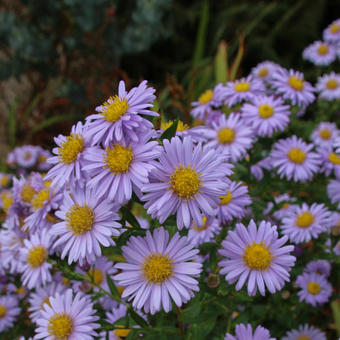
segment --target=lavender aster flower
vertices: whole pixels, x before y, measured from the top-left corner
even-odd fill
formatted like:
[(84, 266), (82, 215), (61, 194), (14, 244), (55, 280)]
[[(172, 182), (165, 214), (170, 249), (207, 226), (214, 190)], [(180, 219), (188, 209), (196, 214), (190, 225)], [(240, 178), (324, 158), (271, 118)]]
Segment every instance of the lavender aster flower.
[(317, 238), (320, 233), (327, 231), (330, 221), (331, 213), (325, 208), (324, 204), (320, 204), (314, 203), (309, 207), (305, 202), (300, 206), (295, 206), (295, 209), (290, 209), (287, 213), (283, 218), (282, 223), (282, 233), (288, 236), (291, 241), (296, 244), (309, 241), (313, 238)]
[(258, 288), (261, 295), (265, 296), (265, 285), (272, 294), (282, 289), (285, 281), (289, 281), (289, 272), (295, 261), (295, 257), (288, 254), (295, 248), (292, 246), (283, 246), (288, 240), (287, 236), (280, 238), (276, 230), (276, 226), (272, 226), (269, 222), (262, 221), (257, 229), (255, 222), (251, 220), (247, 229), (240, 223), (236, 224), (235, 230), (229, 231), (227, 237), (222, 243), (221, 256), (228, 258), (218, 262), (222, 269), (219, 274), (226, 275), (226, 279), (231, 285), (237, 281), (236, 290), (240, 290), (247, 280), (248, 282), (247, 289), (250, 296), (255, 295)]
[(323, 76), (319, 77), (316, 85), (316, 89), (319, 93), (319, 97), (328, 100), (335, 100), (340, 98), (340, 75), (333, 72), (329, 73), (331, 74), (324, 74)]
[(68, 253), (68, 263), (70, 264), (78, 259), (82, 262), (86, 259), (90, 264), (96, 257), (101, 256), (101, 250), (100, 245), (107, 247), (114, 244), (111, 237), (120, 235), (118, 229), (121, 225), (116, 221), (120, 219), (117, 213), (118, 206), (104, 197), (100, 191), (87, 188), (74, 187), (70, 192), (64, 192), (64, 199), (60, 209), (54, 214), (63, 221), (54, 225), (51, 229), (51, 233), (60, 238), (53, 244), (54, 248), (63, 245), (61, 256), (63, 260)]
[(263, 169), (270, 171), (272, 168), (271, 158), (270, 157), (266, 157), (250, 167), (250, 171), (253, 176), (258, 180), (262, 180), (263, 176), (264, 176)]
[(316, 150), (320, 158), (321, 164), (320, 173), (324, 173), (327, 177), (331, 174), (333, 170), (337, 177), (339, 177), (340, 175), (340, 158), (338, 154), (334, 152), (333, 148), (330, 146), (326, 147), (320, 147)]
[(333, 249), (334, 253), (338, 255), (339, 257), (340, 255), (340, 239), (336, 244), (334, 248)]
[(104, 194), (107, 194), (109, 199), (114, 200), (121, 204), (129, 200), (132, 195), (132, 191), (140, 190), (143, 184), (149, 183), (148, 174), (154, 167), (151, 162), (159, 156), (161, 148), (156, 141), (147, 142), (151, 136), (150, 132), (141, 137), (139, 143), (126, 144), (125, 142), (119, 143), (113, 143), (104, 150), (97, 147), (90, 147), (85, 154), (85, 158), (89, 163), (82, 168), (92, 177), (88, 184), (90, 187), (94, 187)]
[(285, 337), (282, 338), (282, 340), (326, 340), (326, 338), (325, 334), (318, 329), (313, 326), (310, 326), (306, 324), (304, 325), (300, 325), (298, 329), (299, 330), (294, 330), (288, 331), (288, 332)]
[(23, 145), (25, 146), (15, 148), (13, 151), (14, 152), (15, 160), (18, 166), (25, 168), (30, 168), (34, 167), (37, 162), (39, 154), (39, 147), (38, 147), (31, 145)]
[(319, 157), (317, 153), (311, 151), (314, 145), (305, 143), (302, 139), (295, 136), (285, 139), (281, 139), (276, 143), (274, 145), (270, 155), (273, 167), (278, 167), (277, 171), (281, 178), (285, 177), (289, 180), (293, 178), (294, 182), (300, 181), (304, 183), (308, 180), (311, 180), (313, 176), (319, 169)]
[(313, 273), (304, 273), (298, 276), (296, 282), (297, 286), (301, 288), (301, 289), (298, 293), (299, 298), (300, 302), (304, 301), (309, 304), (313, 306), (320, 305), (327, 302), (332, 293), (332, 287), (329, 283), (324, 276)]
[(278, 93), (282, 94), (283, 98), (291, 101), (292, 105), (305, 106), (313, 102), (315, 98), (313, 93), (314, 89), (310, 83), (304, 80), (304, 76), (303, 73), (297, 71), (291, 70), (279, 69), (273, 76), (273, 80), (272, 84)]
[(248, 149), (250, 149), (254, 140), (254, 133), (252, 129), (246, 125), (239, 114), (231, 113), (227, 119), (224, 115), (220, 117), (219, 121), (215, 123), (212, 123), (212, 129), (207, 128), (202, 132), (208, 140), (207, 147), (215, 148), (217, 152), (229, 155), (233, 162), (237, 162), (245, 156)]
[(315, 273), (315, 274), (324, 276), (326, 279), (330, 274), (331, 266), (329, 262), (326, 260), (316, 260), (308, 263), (305, 269), (305, 272), (310, 273)]
[(5, 332), (8, 328), (12, 327), (20, 312), (19, 303), (18, 298), (13, 295), (6, 295), (0, 297), (0, 332)]
[(211, 216), (207, 217), (203, 216), (203, 224), (201, 227), (197, 227), (194, 222), (189, 231), (188, 236), (188, 240), (192, 243), (194, 247), (197, 247), (203, 243), (212, 241), (215, 235), (219, 233), (221, 231), (221, 227), (219, 221), (215, 218)]
[(250, 324), (244, 325), (246, 324), (237, 324), (235, 328), (235, 336), (231, 335), (232, 334), (227, 333), (225, 337), (225, 340), (276, 340), (276, 338), (272, 338), (270, 335), (269, 331), (263, 327), (259, 325), (255, 330), (254, 333)]
[(197, 102), (193, 102), (192, 105), (194, 107), (191, 111), (191, 115), (195, 118), (197, 119), (204, 120), (207, 116), (208, 114), (212, 112), (214, 107), (218, 107), (222, 105), (222, 101), (218, 98), (217, 94), (222, 86), (222, 84), (218, 84), (215, 88), (214, 90), (209, 89), (204, 92), (204, 93), (200, 95)]
[(228, 185), (228, 189), (226, 190), (226, 194), (219, 197), (220, 199), (220, 204), (218, 208), (218, 218), (221, 224), (225, 224), (229, 222), (234, 218), (240, 219), (244, 217), (246, 213), (245, 207), (252, 203), (251, 199), (248, 193), (248, 187), (241, 182), (237, 182), (231, 181)]
[(141, 82), (138, 86), (133, 88), (127, 93), (124, 81), (120, 81), (118, 91), (118, 95), (111, 97), (102, 105), (96, 108), (97, 113), (86, 117), (88, 128), (84, 134), (85, 138), (91, 139), (93, 144), (102, 143), (106, 148), (113, 142), (123, 142), (130, 143), (131, 141), (138, 142), (141, 135), (146, 132), (150, 131), (153, 127), (152, 123), (141, 116), (141, 114), (153, 116), (158, 116), (158, 113), (147, 109), (153, 106), (151, 103), (155, 98), (154, 94), (155, 90), (146, 86), (147, 81)]
[(272, 79), (273, 75), (280, 66), (273, 62), (269, 61), (264, 61), (259, 64), (251, 70), (251, 74), (252, 74), (254, 78), (264, 81), (266, 83), (270, 82)]
[(324, 30), (323, 35), (324, 40), (329, 42), (332, 43), (336, 43), (340, 42), (340, 19), (338, 19), (334, 21)]
[(335, 123), (327, 122), (321, 122), (314, 130), (311, 136), (311, 139), (314, 144), (320, 146), (327, 147), (331, 147), (334, 143), (339, 135), (339, 131), (337, 128)]
[(70, 340), (75, 339), (93, 340), (98, 334), (94, 329), (99, 328), (99, 324), (95, 322), (100, 318), (94, 315), (95, 311), (92, 303), (87, 296), (82, 296), (82, 293), (78, 292), (74, 297), (73, 294), (72, 289), (68, 289), (64, 294), (55, 293), (55, 297), (49, 297), (50, 305), (45, 303), (41, 312), (41, 316), (37, 321), (38, 328), (36, 330), (36, 334), (34, 339), (49, 339), (53, 340), (66, 339)]
[(338, 208), (340, 208), (340, 180), (331, 180), (328, 185), (327, 188), (327, 190), (328, 196), (331, 201), (331, 203), (336, 204), (336, 203), (338, 204)]
[(252, 103), (245, 103), (242, 107), (241, 111), (244, 122), (251, 126), (258, 136), (264, 137), (267, 136), (271, 137), (276, 130), (282, 131), (286, 128), (289, 122), (289, 118), (290, 112), (289, 106), (285, 105), (283, 101), (280, 97), (268, 96), (256, 96), (252, 101)]
[(153, 218), (157, 217), (162, 224), (169, 215), (177, 213), (177, 225), (179, 229), (185, 227), (189, 228), (193, 220), (198, 227), (202, 226), (202, 216), (214, 215), (214, 209), (216, 209), (219, 202), (218, 195), (223, 195), (227, 187), (225, 180), (226, 176), (232, 174), (231, 167), (226, 161), (226, 157), (218, 154), (214, 149), (204, 149), (201, 144), (195, 145), (190, 137), (185, 137), (182, 141), (179, 137), (175, 137), (170, 140), (163, 140), (164, 151), (159, 158), (160, 162), (155, 165), (155, 169), (151, 171), (150, 184), (145, 184), (142, 189), (145, 194), (141, 199), (146, 202), (145, 206), (148, 212)]
[(311, 44), (312, 45), (307, 46), (303, 52), (303, 57), (304, 59), (309, 61), (316, 65), (321, 66), (326, 66), (332, 63), (336, 58), (336, 47), (333, 45), (326, 42), (318, 41), (315, 42)]
[(199, 291), (198, 282), (193, 278), (200, 275), (202, 268), (202, 264), (193, 262), (188, 262), (193, 259), (198, 252), (188, 241), (187, 237), (180, 237), (177, 232), (170, 241), (168, 232), (162, 227), (154, 230), (152, 235), (148, 230), (146, 237), (130, 237), (127, 245), (122, 247), (123, 255), (126, 260), (126, 263), (117, 263), (115, 267), (123, 271), (116, 275), (115, 280), (119, 282), (117, 283), (125, 288), (122, 294), (122, 298), (129, 297), (129, 301), (133, 299), (132, 306), (136, 309), (144, 308), (145, 312), (153, 314), (160, 311), (163, 306), (164, 312), (169, 312), (172, 307), (169, 294), (177, 306), (181, 306), (183, 302), (185, 303), (193, 297), (193, 291)]

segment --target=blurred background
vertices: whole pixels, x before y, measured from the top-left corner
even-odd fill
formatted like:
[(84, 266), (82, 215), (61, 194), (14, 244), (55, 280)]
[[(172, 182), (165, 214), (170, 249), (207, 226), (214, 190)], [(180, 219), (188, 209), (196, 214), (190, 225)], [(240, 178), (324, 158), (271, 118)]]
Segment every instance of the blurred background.
[(178, 117), (188, 122), (191, 103), (206, 89), (214, 86), (217, 82), (229, 80), (246, 74), (258, 63), (265, 60), (271, 60), (287, 67), (304, 71), (308, 80), (313, 81), (322, 71), (301, 58), (302, 51), (310, 43), (321, 38), (323, 29), (332, 21), (340, 17), (340, 1), (310, 0), (265, 1), (239, 0), (200, 0), (194, 1), (170, 0), (2, 0), (0, 6), (0, 160), (5, 161), (7, 152), (15, 146), (29, 143), (47, 148), (52, 146), (54, 136), (60, 133), (68, 134), (72, 124), (93, 112), (95, 108), (116, 92), (118, 81), (123, 78), (130, 88), (145, 78), (156, 88), (158, 98), (154, 108), (168, 119)]

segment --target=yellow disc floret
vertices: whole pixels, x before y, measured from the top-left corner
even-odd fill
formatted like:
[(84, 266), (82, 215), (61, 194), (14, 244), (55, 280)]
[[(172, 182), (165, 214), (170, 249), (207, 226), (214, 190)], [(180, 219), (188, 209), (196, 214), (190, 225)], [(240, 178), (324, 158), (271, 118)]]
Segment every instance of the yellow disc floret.
[(117, 94), (116, 96), (110, 97), (108, 101), (104, 103), (106, 110), (102, 112), (106, 120), (112, 123), (114, 123), (120, 119), (128, 110), (129, 108), (129, 104), (127, 99), (125, 98), (120, 98)]
[(67, 224), (76, 236), (83, 234), (88, 231), (92, 230), (94, 222), (94, 214), (91, 208), (86, 205), (82, 206), (78, 205), (79, 204), (74, 204), (66, 214), (66, 220)]
[(202, 219), (202, 226), (200, 227), (196, 226), (196, 225), (194, 222), (192, 228), (193, 229), (198, 232), (205, 230), (209, 227), (209, 224), (207, 222), (207, 218), (205, 215)]
[(142, 265), (143, 269), (144, 277), (148, 283), (155, 283), (160, 284), (168, 279), (172, 276), (173, 272), (173, 267), (172, 262), (167, 255), (163, 255), (160, 253), (153, 253), (146, 257), (145, 261)]
[[(177, 127), (176, 131), (180, 131), (181, 132), (189, 129), (189, 127), (188, 125), (183, 123), (182, 121), (178, 121)], [(172, 126), (174, 122), (172, 121), (168, 121), (170, 122), (161, 123), (161, 129), (165, 131), (166, 130), (171, 126)]]
[(327, 45), (325, 44), (320, 44), (320, 45), (317, 50), (318, 54), (322, 55), (326, 55), (328, 53), (329, 49)]
[(62, 163), (66, 164), (70, 164), (76, 161), (78, 157), (78, 156), (84, 149), (84, 140), (81, 134), (72, 134), (66, 138), (66, 142), (65, 140), (58, 149), (58, 156), (61, 162)]
[(5, 213), (7, 213), (9, 209), (12, 205), (13, 203), (13, 199), (12, 195), (8, 192), (5, 192), (1, 193), (1, 198), (3, 205), (3, 207), (2, 207)]
[(213, 97), (214, 94), (212, 90), (208, 89), (210, 90), (206, 90), (203, 94), (202, 93), (198, 99), (199, 103), (201, 104), (205, 104), (209, 102), (210, 102)]
[(296, 223), (298, 227), (302, 228), (306, 228), (310, 226), (314, 221), (315, 220), (314, 217), (310, 211), (305, 211), (297, 216)]
[(319, 132), (320, 139), (321, 138), (325, 140), (329, 140), (331, 138), (332, 134), (330, 130), (328, 129), (321, 129)]
[(339, 85), (337, 81), (338, 80), (333, 79), (331, 79), (327, 81), (326, 85), (327, 89), (332, 90), (337, 89)]
[(312, 340), (312, 338), (310, 336), (302, 334), (303, 335), (299, 335), (297, 339), (296, 337), (296, 340)]
[(258, 76), (262, 78), (265, 78), (268, 74), (269, 72), (267, 68), (266, 67), (262, 67), (258, 72)]
[(221, 200), (221, 205), (225, 205), (230, 203), (232, 201), (233, 197), (233, 196), (230, 191), (231, 190), (227, 190), (227, 194), (223, 196), (219, 196), (219, 197)]
[(38, 210), (38, 209), (43, 207), (47, 200), (48, 201), (50, 197), (50, 192), (48, 188), (44, 188), (46, 189), (43, 189), (35, 195), (32, 201), (32, 206), (34, 210)]
[(261, 118), (271, 118), (269, 117), (273, 116), (274, 110), (275, 109), (271, 106), (267, 104), (262, 104), (264, 105), (260, 105), (258, 109), (258, 113)]
[(125, 326), (119, 325), (117, 325), (115, 326), (122, 329), (116, 329), (114, 332), (115, 336), (119, 338), (124, 338), (128, 336), (131, 331), (131, 329), (127, 329), (123, 327)]
[(31, 203), (33, 198), (36, 193), (36, 192), (33, 187), (28, 184), (24, 184), (21, 190), (21, 192), (20, 194), (23, 201), (27, 203)]
[(235, 83), (234, 90), (237, 92), (244, 92), (249, 91), (250, 87), (250, 83), (246, 82), (240, 82), (236, 84)]
[(299, 78), (295, 76), (291, 76), (288, 78), (288, 82), (289, 84), (294, 90), (301, 91), (304, 89), (304, 81), (299, 79)]
[(181, 165), (178, 166), (174, 172), (170, 177), (170, 181), (169, 182), (173, 191), (177, 194), (178, 197), (186, 199), (192, 199), (199, 189), (201, 185), (200, 175), (193, 169), (190, 166), (184, 167)]
[(340, 158), (336, 153), (332, 152), (333, 153), (330, 153), (328, 158), (330, 162), (336, 165), (340, 165)]
[(305, 161), (306, 155), (307, 154), (303, 151), (297, 148), (292, 148), (288, 153), (288, 157), (290, 161), (297, 164), (301, 164)]
[(104, 157), (105, 163), (104, 168), (106, 168), (111, 172), (114, 174), (118, 174), (127, 172), (133, 159), (133, 154), (131, 150), (131, 147), (125, 147), (119, 144), (118, 144), (116, 145), (115, 145), (110, 148), (106, 148), (106, 156)]
[(235, 132), (233, 129), (229, 128), (224, 128), (220, 130), (219, 131), (217, 135), (218, 140), (220, 144), (229, 144), (233, 142), (235, 138)]
[(319, 283), (315, 282), (309, 282), (307, 288), (309, 293), (315, 295), (319, 294), (321, 290), (321, 285), (320, 287)]
[(1, 179), (1, 187), (7, 187), (10, 181), (10, 180), (9, 176), (4, 175)]
[(330, 28), (330, 32), (333, 34), (334, 34), (338, 33), (340, 29), (340, 25), (336, 23), (333, 23)]
[(92, 269), (90, 269), (88, 273), (88, 277), (90, 281), (92, 281), (98, 285), (101, 285), (103, 282), (104, 278), (103, 273), (100, 269), (96, 268)]
[(5, 305), (0, 305), (0, 319), (1, 319), (6, 315), (7, 311), (7, 309)]
[(261, 242), (262, 243), (257, 243), (253, 242), (253, 244), (247, 246), (243, 255), (243, 258), (246, 265), (251, 269), (262, 270), (267, 270), (270, 265), (272, 260), (272, 256), (271, 253), (265, 245)]
[(41, 245), (39, 245), (31, 248), (28, 253), (26, 259), (27, 263), (30, 267), (34, 269), (40, 267), (45, 261), (47, 256), (47, 252), (45, 247)]
[(59, 340), (67, 340), (68, 338), (71, 334), (73, 330), (73, 322), (72, 318), (65, 313), (58, 313), (49, 319), (48, 328), (48, 330), (49, 334)]

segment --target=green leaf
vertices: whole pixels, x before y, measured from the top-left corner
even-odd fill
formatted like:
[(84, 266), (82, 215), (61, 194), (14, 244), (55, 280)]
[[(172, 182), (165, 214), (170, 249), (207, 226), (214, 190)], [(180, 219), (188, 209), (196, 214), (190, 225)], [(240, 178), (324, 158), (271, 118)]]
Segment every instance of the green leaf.
[(148, 323), (139, 315), (134, 311), (132, 307), (129, 307), (128, 310), (129, 313), (135, 322), (139, 325), (143, 327), (149, 327)]
[(340, 306), (338, 302), (337, 301), (333, 301), (332, 303), (331, 301), (331, 306), (333, 313), (334, 320), (337, 328), (337, 332), (340, 337)]
[(10, 105), (9, 109), (8, 126), (9, 136), (9, 140), (11, 148), (14, 148), (16, 143), (16, 111), (18, 106), (18, 102), (14, 102)]
[(178, 120), (175, 120), (171, 126), (163, 132), (164, 133), (160, 136), (160, 140), (163, 141), (164, 139), (168, 139), (169, 140), (176, 135), (177, 128), (178, 124)]
[(225, 83), (227, 80), (227, 71), (228, 67), (227, 52), (227, 44), (223, 39), (219, 44), (217, 51), (217, 53), (215, 59), (215, 77), (216, 83)]
[(121, 299), (121, 297), (117, 288), (110, 276), (109, 274), (106, 274), (106, 278), (109, 288), (111, 295), (118, 301), (122, 300)]
[(38, 132), (59, 122), (65, 121), (68, 120), (77, 120), (79, 117), (79, 115), (72, 115), (66, 114), (64, 115), (58, 115), (45, 120), (39, 124), (38, 124), (32, 129), (31, 134)]
[(141, 229), (141, 227), (137, 219), (136, 218), (126, 206), (123, 206), (121, 209), (121, 210), (123, 214), (123, 219), (129, 223), (132, 227), (139, 229)]

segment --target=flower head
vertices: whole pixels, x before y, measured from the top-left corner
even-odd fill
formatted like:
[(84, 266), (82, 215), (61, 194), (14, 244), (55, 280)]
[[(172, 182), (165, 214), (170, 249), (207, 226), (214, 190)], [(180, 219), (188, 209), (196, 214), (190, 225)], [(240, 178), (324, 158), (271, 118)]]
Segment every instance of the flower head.
[(17, 297), (13, 295), (6, 295), (0, 297), (0, 332), (5, 332), (8, 328), (12, 327), (19, 314), (21, 310), (19, 307), (19, 302)]
[(213, 240), (214, 236), (220, 232), (221, 231), (221, 227), (219, 221), (215, 218), (211, 216), (209, 217), (204, 216), (203, 218), (203, 222), (202, 226), (198, 227), (197, 227), (195, 223), (192, 224), (188, 234), (188, 240), (196, 247), (206, 242), (209, 242)]
[(326, 42), (321, 41), (317, 41), (311, 44), (312, 45), (307, 46), (303, 52), (303, 58), (311, 62), (316, 65), (321, 66), (326, 66), (332, 63), (336, 58), (336, 53), (337, 51), (335, 46)]
[(313, 326), (310, 326), (306, 324), (304, 325), (300, 325), (298, 329), (289, 331), (288, 332), (285, 337), (282, 338), (282, 340), (326, 340), (326, 338), (325, 334), (318, 329)]
[(316, 145), (325, 147), (329, 147), (333, 146), (334, 143), (339, 135), (339, 131), (335, 123), (327, 122), (321, 122), (313, 131), (311, 137), (312, 142)]
[(254, 334), (250, 324), (244, 325), (246, 324), (237, 324), (235, 328), (235, 336), (231, 335), (232, 334), (227, 333), (224, 340), (276, 340), (276, 338), (272, 338), (270, 335), (269, 330), (268, 330), (261, 326), (257, 326), (257, 327), (254, 332)]
[(327, 278), (330, 274), (331, 266), (328, 260), (316, 260), (308, 263), (305, 269), (305, 272), (310, 273), (314, 273), (318, 275), (321, 275)]
[(317, 82), (316, 87), (317, 92), (319, 92), (319, 97), (328, 100), (335, 100), (340, 98), (340, 74), (337, 74), (333, 72), (329, 73), (331, 74), (324, 74), (323, 76), (319, 77)]
[(324, 40), (329, 42), (332, 43), (336, 43), (340, 42), (340, 19), (337, 19), (331, 23), (323, 32), (323, 36)]

